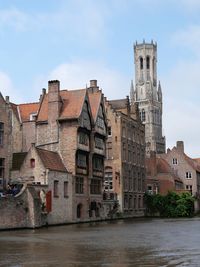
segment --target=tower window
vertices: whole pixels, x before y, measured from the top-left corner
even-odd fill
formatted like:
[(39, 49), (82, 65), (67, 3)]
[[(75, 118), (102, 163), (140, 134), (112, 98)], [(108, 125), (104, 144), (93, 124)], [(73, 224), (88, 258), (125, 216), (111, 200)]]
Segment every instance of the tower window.
[(140, 113), (140, 117), (142, 122), (144, 122), (146, 120), (146, 116), (145, 111), (143, 108), (142, 111)]
[(140, 69), (143, 69), (143, 59), (144, 58), (140, 57)]
[(146, 58), (146, 68), (149, 69), (150, 67), (150, 57), (148, 55)]

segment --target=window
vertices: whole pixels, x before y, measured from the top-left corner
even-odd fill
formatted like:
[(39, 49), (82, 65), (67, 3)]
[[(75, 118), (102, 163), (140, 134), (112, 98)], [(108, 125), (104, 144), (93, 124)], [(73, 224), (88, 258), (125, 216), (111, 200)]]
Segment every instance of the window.
[(4, 177), (5, 161), (5, 159), (4, 158), (0, 158), (0, 179), (3, 179)]
[(58, 189), (58, 185), (59, 183), (56, 179), (54, 182), (54, 197), (59, 197)]
[(192, 179), (192, 173), (190, 172), (186, 172), (186, 178), (188, 179)]
[(86, 168), (87, 166), (87, 155), (79, 153), (78, 152), (77, 159), (77, 166), (81, 168)]
[(101, 105), (100, 107), (99, 112), (97, 119), (97, 126), (102, 129), (105, 130), (105, 125), (103, 113), (103, 109)]
[(4, 137), (4, 123), (0, 122), (0, 145), (3, 145)]
[(88, 145), (89, 141), (89, 138), (87, 134), (82, 132), (80, 132), (78, 136), (79, 136), (79, 143), (84, 145)]
[(112, 133), (111, 126), (108, 126), (108, 136), (112, 136)]
[(101, 194), (101, 181), (98, 179), (91, 179), (90, 188), (90, 193), (93, 194)]
[(31, 168), (35, 168), (35, 160), (36, 159), (32, 158), (30, 160), (30, 166)]
[(96, 171), (103, 171), (104, 164), (103, 163), (103, 158), (94, 157), (93, 160), (93, 170)]
[(84, 178), (82, 177), (76, 177), (75, 190), (76, 193), (79, 194), (83, 194), (84, 190), (84, 186), (83, 188), (84, 184)]
[(87, 128), (87, 129), (91, 129), (91, 125), (89, 113), (88, 106), (87, 102), (85, 102), (83, 108), (82, 118), (83, 120), (83, 126)]
[(113, 189), (112, 176), (112, 172), (106, 172), (105, 175), (104, 186), (105, 190), (112, 190)]
[(106, 147), (107, 155), (106, 153), (107, 159), (112, 159), (113, 158), (112, 147), (112, 142), (108, 142)]
[(151, 185), (149, 185), (148, 184), (147, 189), (148, 194), (151, 194), (152, 196), (153, 192), (153, 189)]
[(64, 197), (68, 197), (68, 181), (65, 181), (64, 184)]
[(149, 69), (150, 67), (150, 57), (148, 55), (146, 58), (146, 68)]
[(172, 160), (172, 164), (175, 165), (179, 164), (178, 163), (178, 162), (177, 158), (173, 158)]
[(140, 68), (142, 71), (143, 67), (143, 59), (144, 58), (140, 57)]
[(95, 148), (97, 148), (101, 150), (105, 149), (104, 148), (104, 140), (102, 138), (96, 137), (95, 138)]
[(142, 121), (143, 123), (146, 119), (146, 116), (145, 111), (143, 108), (141, 113), (140, 111), (141, 122)]

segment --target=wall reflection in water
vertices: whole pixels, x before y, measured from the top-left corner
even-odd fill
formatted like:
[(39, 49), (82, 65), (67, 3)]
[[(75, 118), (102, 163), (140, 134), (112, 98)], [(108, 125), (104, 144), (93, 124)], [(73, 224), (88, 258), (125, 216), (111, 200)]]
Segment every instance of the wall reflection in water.
[(143, 267), (170, 266), (199, 266), (200, 258), (200, 251), (199, 246), (200, 234), (199, 227), (200, 219), (193, 219), (167, 220), (145, 220), (137, 219), (133, 220), (86, 224), (55, 227), (45, 228), (37, 230), (22, 230), (16, 231), (0, 232), (0, 266), (25, 267), (34, 267), (36, 266), (49, 267), (65, 266), (70, 267), (99, 267), (103, 266), (108, 267), (126, 267), (139, 266)]

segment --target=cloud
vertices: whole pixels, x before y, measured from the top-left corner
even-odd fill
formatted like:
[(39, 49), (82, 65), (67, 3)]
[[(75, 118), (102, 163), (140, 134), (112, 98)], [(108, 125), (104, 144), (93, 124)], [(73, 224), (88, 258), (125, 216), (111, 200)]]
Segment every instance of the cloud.
[(61, 84), (61, 88), (66, 89), (77, 89), (84, 88), (89, 85), (89, 81), (93, 79), (97, 79), (99, 87), (101, 88), (105, 96), (109, 99), (125, 98), (129, 91), (130, 83), (128, 77), (117, 71), (105, 65), (104, 63), (95, 61), (74, 60), (74, 61), (61, 64), (54, 69), (48, 74), (37, 78), (36, 82), (34, 87), (42, 86), (46, 87), (48, 80), (56, 79), (60, 80)]
[(174, 43), (176, 45), (181, 47), (182, 46), (189, 48), (191, 51), (195, 53), (195, 55), (199, 57), (200, 55), (200, 49), (199, 51), (200, 43), (200, 25), (196, 24), (198, 25), (191, 25), (185, 29), (180, 30), (174, 33), (174, 34), (172, 37), (172, 43)]
[(18, 32), (41, 32), (45, 33), (52, 32), (53, 35), (59, 34), (60, 38), (63, 39), (67, 38), (68, 40), (72, 39), (75, 40), (80, 39), (82, 43), (97, 42), (95, 43), (101, 42), (104, 36), (106, 29), (105, 25), (106, 21), (110, 16), (108, 7), (102, 3), (100, 4), (95, 3), (92, 1), (87, 1), (76, 0), (72, 1), (60, 1), (56, 7), (52, 9), (48, 9), (44, 12), (38, 11), (33, 12), (23, 11), (17, 7), (13, 7), (5, 9), (0, 9), (0, 27), (1, 31), (9, 29)]
[(5, 73), (1, 71), (0, 72), (0, 91), (4, 97), (6, 96), (10, 96), (10, 101), (18, 103), (22, 101), (21, 97), (19, 97), (19, 92), (15, 89), (14, 88), (11, 80), (9, 76)]

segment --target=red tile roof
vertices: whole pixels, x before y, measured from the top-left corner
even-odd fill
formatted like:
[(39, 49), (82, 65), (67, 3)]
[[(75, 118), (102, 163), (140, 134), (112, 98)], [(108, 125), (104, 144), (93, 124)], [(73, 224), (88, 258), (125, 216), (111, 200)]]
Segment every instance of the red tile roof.
[(20, 119), (21, 117), (22, 122), (29, 121), (30, 121), (30, 115), (33, 114), (37, 113), (39, 108), (39, 102), (35, 103), (31, 103), (21, 104), (18, 105), (20, 114)]
[[(81, 89), (77, 90), (64, 90), (60, 91), (61, 100), (62, 104), (61, 108), (60, 113), (59, 119), (63, 120), (64, 119), (73, 119), (78, 118), (81, 114), (82, 109), (86, 94), (86, 89)], [(44, 121), (48, 121), (48, 94), (46, 94), (43, 99), (40, 106), (37, 121), (40, 122)]]
[(92, 116), (94, 121), (96, 121), (98, 113), (99, 108), (101, 101), (102, 94), (101, 91), (97, 91), (99, 92), (92, 92), (88, 94), (91, 108)]
[(185, 154), (184, 153), (184, 157), (185, 159), (192, 168), (199, 172), (200, 172), (200, 167), (199, 163), (195, 160), (189, 157)]
[(46, 168), (50, 170), (65, 172), (67, 172), (67, 170), (64, 165), (60, 156), (57, 152), (50, 151), (38, 148), (36, 148), (36, 150), (45, 167)]

